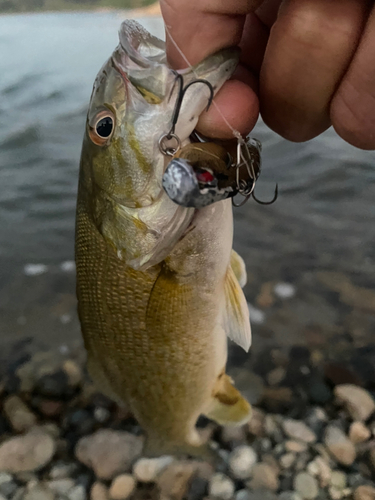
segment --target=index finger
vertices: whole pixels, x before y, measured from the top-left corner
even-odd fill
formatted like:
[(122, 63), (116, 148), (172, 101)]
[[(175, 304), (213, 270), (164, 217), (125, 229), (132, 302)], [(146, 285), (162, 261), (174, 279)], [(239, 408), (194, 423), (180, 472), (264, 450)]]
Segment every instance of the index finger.
[[(175, 70), (185, 68), (189, 64), (194, 65), (223, 48), (239, 45), (241, 38), (247, 14), (259, 6), (264, 0), (236, 0), (235, 2), (226, 0), (161, 0), (160, 4), (166, 27), (166, 44), (168, 61)], [(224, 115), (234, 129), (245, 135), (252, 129), (256, 122), (259, 111), (258, 99), (254, 90), (248, 83), (252, 81), (251, 74), (241, 80), (234, 80), (225, 84), (218, 94), (215, 99), (217, 107), (211, 107), (209, 111), (203, 114), (197, 127), (204, 135), (222, 138), (233, 138), (232, 132), (220, 115)]]

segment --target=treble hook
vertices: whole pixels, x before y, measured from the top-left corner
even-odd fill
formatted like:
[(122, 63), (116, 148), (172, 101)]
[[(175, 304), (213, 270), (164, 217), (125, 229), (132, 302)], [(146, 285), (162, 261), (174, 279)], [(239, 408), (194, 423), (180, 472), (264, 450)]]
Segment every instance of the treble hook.
[(255, 193), (256, 192), (252, 191), (251, 195), (255, 201), (259, 204), (264, 205), (270, 205), (274, 203), (278, 197), (278, 184), (276, 184), (274, 195), (273, 199), (269, 201), (265, 202), (266, 201), (262, 201), (256, 198)]

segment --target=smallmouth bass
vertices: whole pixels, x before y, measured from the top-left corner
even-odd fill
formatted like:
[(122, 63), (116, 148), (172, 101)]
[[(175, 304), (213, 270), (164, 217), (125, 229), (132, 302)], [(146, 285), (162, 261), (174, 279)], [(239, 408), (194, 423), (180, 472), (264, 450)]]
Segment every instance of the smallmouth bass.
[[(88, 360), (88, 370), (100, 389), (116, 401), (126, 403), (146, 432), (146, 454), (152, 456), (163, 454), (189, 454), (194, 456), (211, 457), (210, 449), (200, 441), (195, 425), (199, 415), (204, 414), (221, 424), (241, 425), (250, 418), (250, 405), (234, 387), (225, 372), (228, 336), (248, 351), (251, 339), (248, 307), (241, 287), (247, 282), (244, 262), (232, 249), (233, 227), (231, 200), (224, 200), (198, 210), (174, 204), (163, 189), (162, 178), (168, 161), (159, 148), (158, 139), (168, 130), (177, 94), (176, 73), (167, 66), (164, 43), (151, 35), (134, 21), (126, 21), (121, 25), (119, 45), (100, 71), (95, 81), (90, 103), (82, 148), (76, 218), (76, 252), (78, 309)], [(186, 83), (199, 78), (208, 80), (216, 93), (234, 71), (239, 58), (237, 49), (225, 49), (209, 57), (192, 69), (180, 71)], [(208, 99), (206, 86), (196, 84), (189, 88), (183, 101), (175, 131), (183, 146), (187, 144)]]

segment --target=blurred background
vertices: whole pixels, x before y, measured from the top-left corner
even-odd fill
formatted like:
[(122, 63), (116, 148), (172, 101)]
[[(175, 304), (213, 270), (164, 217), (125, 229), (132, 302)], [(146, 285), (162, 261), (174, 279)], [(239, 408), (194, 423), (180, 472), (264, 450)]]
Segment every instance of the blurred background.
[[(74, 263), (74, 216), (80, 151), (87, 106), (96, 73), (117, 44), (117, 30), (127, 11), (89, 11), (93, 7), (104, 6), (106, 1), (77, 3), (72, 0), (32, 0), (2, 0), (0, 10), (11, 11), (80, 8), (85, 12), (40, 12), (13, 15), (7, 14), (0, 17), (0, 174), (0, 245), (1, 267), (0, 312), (1, 345), (5, 348), (21, 341), (40, 347), (68, 348), (81, 343), (76, 313)], [(234, 248), (245, 258), (249, 277), (245, 290), (251, 311), (254, 338), (253, 353), (273, 345), (287, 346), (302, 345), (317, 351), (316, 356), (328, 355), (331, 350), (345, 361), (352, 356), (375, 356), (374, 332), (375, 318), (375, 249), (375, 153), (357, 150), (337, 137), (332, 129), (306, 144), (294, 144), (281, 139), (260, 122), (252, 134), (263, 142), (263, 171), (257, 186), (257, 196), (264, 199), (272, 197), (275, 183), (279, 184), (279, 199), (271, 206), (261, 206), (252, 201), (234, 210), (235, 222)], [(164, 32), (160, 17), (153, 15), (158, 10), (152, 7), (145, 11), (133, 12), (147, 29), (163, 38)], [(128, 7), (143, 6), (144, 1), (131, 0)]]
[[(207, 421), (199, 421), (201, 436), (215, 440), (230, 464), (226, 480), (191, 466), (169, 470), (162, 481), (142, 475), (140, 466), (128, 481), (133, 499), (158, 499), (164, 490), (164, 498), (198, 500), (210, 493), (213, 498), (229, 499), (239, 492), (235, 500), (284, 500), (353, 498), (363, 500), (374, 498), (375, 446), (375, 398), (375, 152), (360, 151), (343, 142), (332, 129), (306, 144), (294, 144), (280, 138), (259, 121), (252, 135), (263, 143), (263, 169), (256, 188), (257, 198), (271, 199), (277, 182), (280, 197), (272, 206), (261, 206), (252, 201), (234, 210), (235, 226), (234, 247), (247, 262), (248, 280), (245, 291), (251, 315), (253, 342), (250, 354), (231, 344), (229, 352), (229, 372), (255, 409), (251, 424), (234, 430), (222, 429)], [(75, 206), (80, 152), (87, 108), (95, 75), (117, 44), (117, 33), (122, 19), (132, 16), (160, 38), (165, 36), (158, 8), (140, 0), (0, 0), (0, 100), (0, 470), (10, 470), (16, 476), (0, 477), (0, 493), (7, 498), (84, 500), (91, 487), (91, 500), (107, 497), (93, 495), (96, 486), (105, 490), (119, 471), (131, 471), (131, 461), (140, 455), (142, 432), (131, 414), (97, 393), (83, 372), (84, 353), (76, 311), (74, 251)], [(36, 422), (45, 425), (44, 443), (45, 457), (28, 468), (29, 472), (42, 467), (38, 477), (25, 474), (24, 458), (17, 465), (6, 440), (11, 434), (28, 431)], [(30, 434), (19, 437), (31, 456), (35, 442)], [(259, 485), (268, 491), (267, 495), (254, 496)], [(51, 483), (62, 476), (65, 485)]]

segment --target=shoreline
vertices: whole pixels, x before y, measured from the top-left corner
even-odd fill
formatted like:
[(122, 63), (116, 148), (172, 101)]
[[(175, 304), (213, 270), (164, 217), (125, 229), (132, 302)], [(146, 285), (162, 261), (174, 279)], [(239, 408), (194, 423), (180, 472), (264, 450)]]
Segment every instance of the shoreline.
[(74, 13), (78, 14), (87, 13), (111, 13), (126, 14), (126, 18), (132, 19), (146, 17), (161, 17), (161, 12), (159, 2), (157, 2), (148, 6), (134, 9), (127, 9), (112, 7), (97, 7), (81, 9), (73, 9), (51, 10), (20, 11), (16, 12), (0, 12), (0, 17), (8, 16), (31, 15), (65, 13)]

